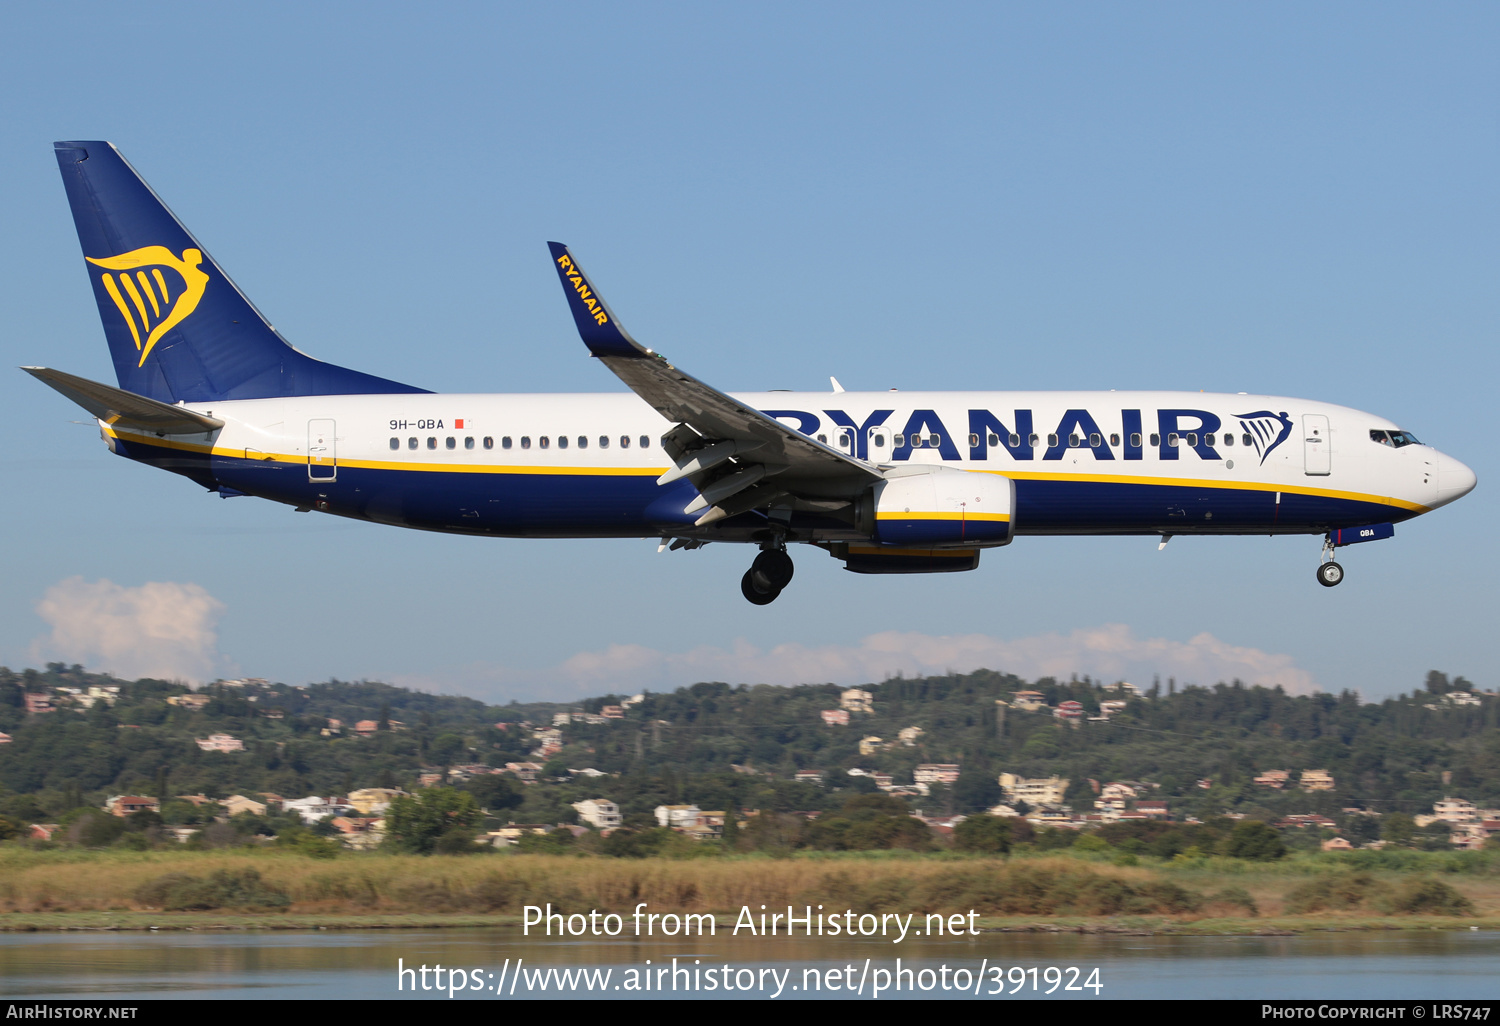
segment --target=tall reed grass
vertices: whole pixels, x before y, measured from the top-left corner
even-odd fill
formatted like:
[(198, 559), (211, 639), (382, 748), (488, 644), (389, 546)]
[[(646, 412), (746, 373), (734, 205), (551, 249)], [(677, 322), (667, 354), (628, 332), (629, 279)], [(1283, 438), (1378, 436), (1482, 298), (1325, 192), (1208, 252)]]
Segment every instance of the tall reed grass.
[[(291, 912), (311, 914), (475, 913), (518, 914), (525, 905), (546, 905), (566, 913), (598, 910), (628, 913), (643, 901), (654, 911), (737, 912), (740, 907), (824, 905), (826, 909), (929, 913), (975, 910), (986, 915), (1231, 914), (1235, 906), (1250, 914), (1276, 914), (1297, 884), (1326, 874), (1334, 864), (1283, 865), (1271, 873), (1244, 875), (1227, 866), (1121, 866), (1063, 855), (1002, 859), (795, 858), (733, 857), (689, 860), (581, 858), (555, 855), (441, 856), (358, 855), (329, 861), (267, 851), (198, 852), (40, 851), (0, 845), (0, 912), (139, 910), (159, 906), (144, 898), (163, 890), (163, 878), (257, 871), (266, 889), (286, 895)], [(1500, 913), (1500, 879), (1458, 873), (1446, 876), (1484, 916)]]
[(522, 855), (499, 858), (467, 857), (370, 856), (329, 861), (251, 853), (104, 853), (45, 858), (0, 856), (0, 910), (25, 912), (148, 908), (136, 897), (153, 893), (151, 885), (169, 875), (258, 872), (266, 887), (287, 895), (297, 912), (474, 912), (519, 913), (524, 905), (550, 905), (563, 912), (602, 910), (628, 912), (643, 901), (655, 910), (735, 912), (742, 906), (821, 905), (865, 911), (948, 912), (972, 908), (986, 914), (1100, 914), (1191, 911), (1201, 903), (1201, 896), (1142, 869), (1087, 865), (1071, 859), (934, 861), (738, 859), (681, 861), (580, 859), (564, 856)]

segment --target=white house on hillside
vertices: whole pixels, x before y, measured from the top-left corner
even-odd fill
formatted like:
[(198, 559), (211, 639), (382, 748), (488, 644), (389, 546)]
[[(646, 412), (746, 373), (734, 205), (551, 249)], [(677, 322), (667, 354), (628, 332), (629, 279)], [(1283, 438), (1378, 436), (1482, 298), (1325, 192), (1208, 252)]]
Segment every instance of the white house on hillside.
[(572, 807), (577, 811), (580, 819), (584, 822), (601, 830), (617, 828), (623, 823), (618, 804), (602, 799), (590, 799), (574, 803)]

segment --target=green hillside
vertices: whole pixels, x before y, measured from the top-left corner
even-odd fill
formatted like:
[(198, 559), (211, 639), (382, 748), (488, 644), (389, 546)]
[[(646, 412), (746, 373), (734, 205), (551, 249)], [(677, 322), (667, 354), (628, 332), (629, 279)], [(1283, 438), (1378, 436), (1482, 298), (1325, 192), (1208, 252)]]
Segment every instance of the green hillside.
[[(212, 684), (196, 693), (181, 684), (150, 679), (124, 681), (55, 663), (43, 670), (0, 671), (0, 759), (0, 814), (14, 824), (60, 820), (73, 808), (98, 805), (110, 794), (323, 795), (376, 786), (416, 787), (420, 775), (474, 763), (496, 768), (520, 760), (546, 764), (541, 783), (524, 787), (512, 777), (477, 777), (462, 785), (505, 818), (552, 823), (574, 819), (571, 803), (585, 797), (609, 797), (637, 824), (662, 802), (785, 812), (841, 808), (851, 795), (875, 790), (873, 778), (848, 776), (849, 768), (889, 774), (896, 785), (909, 783), (919, 763), (957, 763), (963, 768), (957, 783), (909, 800), (930, 815), (978, 812), (999, 800), (998, 773), (1068, 778), (1067, 800), (1078, 810), (1091, 806), (1097, 784), (1126, 779), (1157, 785), (1143, 796), (1167, 801), (1174, 819), (1236, 813), (1269, 820), (1291, 813), (1322, 813), (1371, 838), (1374, 823), (1343, 809), (1416, 815), (1447, 794), (1485, 807), (1500, 806), (1500, 700), (1434, 671), (1420, 690), (1377, 703), (1361, 703), (1354, 694), (1300, 696), (1235, 683), (1206, 687), (1156, 686), (1134, 697), (1092, 681), (1025, 680), (993, 672), (888, 680), (864, 687), (873, 697), (873, 713), (851, 713), (848, 726), (824, 724), (821, 711), (839, 708), (840, 687), (695, 684), (624, 707), (623, 718), (561, 726), (562, 749), (543, 758), (532, 755), (556, 711), (594, 713), (623, 699), (615, 694), (577, 703), (488, 706), (470, 698), (432, 695), (372, 682)], [(1126, 703), (1106, 721), (1059, 722), (1049, 710), (1022, 712), (1007, 703), (1026, 688), (1040, 691), (1049, 707), (1075, 700), (1092, 717), (1108, 699)], [(1336, 783), (1331, 792), (1273, 791), (1251, 781), (1270, 769), (1330, 771)], [(79, 709), (66, 691), (92, 688), (118, 688), (118, 699)], [(223, 733), (244, 742), (243, 752), (201, 751), (196, 740)], [(51, 696), (56, 712), (27, 713), (26, 694)], [(824, 784), (792, 781), (797, 770), (824, 770)], [(168, 702), (195, 693), (208, 699), (200, 710)], [(882, 738), (880, 750), (861, 756), (860, 739)], [(569, 769), (594, 768), (607, 776), (566, 778)], [(361, 719), (381, 725), (367, 737), (352, 732)], [(922, 731), (910, 747), (897, 739), (908, 726)]]

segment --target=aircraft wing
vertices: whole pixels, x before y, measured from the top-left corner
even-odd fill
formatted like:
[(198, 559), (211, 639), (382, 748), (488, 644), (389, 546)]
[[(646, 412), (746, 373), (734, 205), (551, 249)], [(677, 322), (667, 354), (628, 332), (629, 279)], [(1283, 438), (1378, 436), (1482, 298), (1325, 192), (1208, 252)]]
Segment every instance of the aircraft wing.
[(669, 421), (682, 426), (664, 435), (663, 444), (678, 466), (661, 477), (662, 485), (687, 476), (701, 493), (686, 512), (708, 509), (699, 525), (762, 506), (784, 504), (809, 509), (835, 509), (884, 477), (872, 466), (808, 436), (698, 380), (632, 339), (602, 299), (565, 246), (551, 241), (549, 247), (579, 333), (592, 354)]
[(215, 418), (63, 372), (43, 367), (21, 367), (26, 371), (76, 403), (96, 418), (110, 424), (151, 432), (159, 435), (209, 433), (223, 427), (225, 422)]

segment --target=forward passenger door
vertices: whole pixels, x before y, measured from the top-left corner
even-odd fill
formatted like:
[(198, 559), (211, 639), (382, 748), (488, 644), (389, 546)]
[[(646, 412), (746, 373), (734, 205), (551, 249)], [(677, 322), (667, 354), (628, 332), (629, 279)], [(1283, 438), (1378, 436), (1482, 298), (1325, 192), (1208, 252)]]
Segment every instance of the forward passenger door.
[(1303, 415), (1304, 435), (1305, 473), (1309, 476), (1325, 476), (1331, 474), (1331, 459), (1329, 439), (1329, 420), (1325, 415)]

